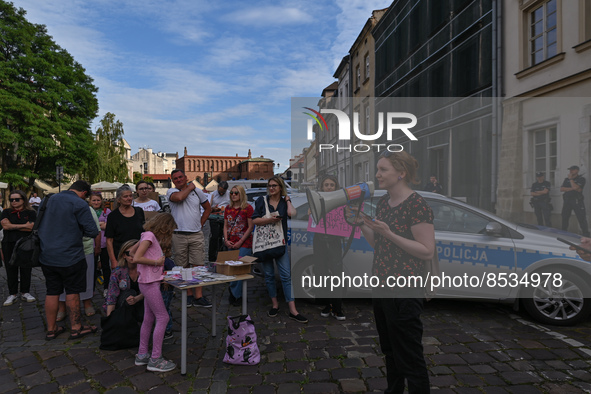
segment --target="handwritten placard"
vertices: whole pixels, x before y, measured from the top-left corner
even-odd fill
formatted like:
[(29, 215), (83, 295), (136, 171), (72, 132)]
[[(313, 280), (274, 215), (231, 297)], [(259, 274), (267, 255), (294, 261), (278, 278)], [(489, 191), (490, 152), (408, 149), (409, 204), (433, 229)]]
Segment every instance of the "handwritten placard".
[[(345, 237), (349, 238), (353, 227), (347, 223), (344, 218), (344, 206), (342, 206), (332, 210), (326, 214), (325, 219), (321, 219), (317, 225), (310, 214), (307, 231), (311, 232), (320, 233)], [(354, 238), (359, 239), (361, 235), (361, 231), (359, 227), (355, 227)], [(324, 223), (326, 219), (326, 229), (325, 231)]]

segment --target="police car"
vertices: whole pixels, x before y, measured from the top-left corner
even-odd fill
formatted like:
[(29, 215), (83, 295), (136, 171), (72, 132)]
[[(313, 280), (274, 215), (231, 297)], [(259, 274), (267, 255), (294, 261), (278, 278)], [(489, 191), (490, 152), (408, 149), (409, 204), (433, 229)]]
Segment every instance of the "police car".
[[(536, 320), (545, 324), (562, 325), (573, 325), (587, 317), (591, 311), (591, 263), (584, 261), (566, 245), (556, 239), (558, 235), (577, 243), (576, 235), (552, 229), (511, 223), (490, 213), (457, 200), (433, 193), (419, 192), (427, 201), (433, 209), (436, 244), (441, 273), (432, 284), (436, 284), (437, 297), (487, 300), (513, 303), (524, 308)], [(292, 281), (296, 288), (302, 276), (314, 276), (314, 259), (312, 249), (313, 233), (308, 231), (308, 203), (304, 193), (290, 195), (298, 214), (290, 222), (289, 242), (291, 243)], [(353, 277), (371, 275), (373, 250), (362, 236), (354, 240), (343, 262), (343, 274)], [(369, 215), (375, 216), (375, 208), (380, 197), (386, 192), (378, 189), (371, 200), (366, 200), (362, 209)], [(371, 297), (371, 286), (352, 286), (346, 290), (349, 297)], [(308, 297), (314, 297), (314, 286), (309, 283), (298, 290)]]

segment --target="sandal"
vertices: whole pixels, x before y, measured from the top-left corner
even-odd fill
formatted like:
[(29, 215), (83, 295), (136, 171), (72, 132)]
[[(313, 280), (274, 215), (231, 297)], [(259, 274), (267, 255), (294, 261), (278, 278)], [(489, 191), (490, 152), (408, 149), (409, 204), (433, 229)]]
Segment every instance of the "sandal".
[(66, 312), (58, 311), (56, 319), (57, 322), (60, 322), (64, 320), (66, 316)]
[(92, 307), (94, 306), (89, 306), (91, 307), (85, 307), (85, 313), (87, 317), (91, 317), (92, 316), (96, 313), (94, 308)]
[(51, 331), (47, 331), (45, 338), (46, 341), (50, 341), (56, 339), (58, 336), (66, 331), (66, 329), (67, 328), (58, 326), (56, 330)]
[(87, 335), (91, 334), (96, 333), (98, 329), (97, 328), (96, 326), (81, 326), (80, 329), (76, 330), (71, 330), (71, 334), (69, 338), (70, 339), (79, 339)]

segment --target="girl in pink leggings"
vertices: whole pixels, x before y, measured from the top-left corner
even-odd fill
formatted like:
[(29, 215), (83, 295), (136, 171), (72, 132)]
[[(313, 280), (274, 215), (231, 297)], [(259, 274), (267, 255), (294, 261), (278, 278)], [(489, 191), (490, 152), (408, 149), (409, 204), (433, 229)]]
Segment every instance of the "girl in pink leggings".
[[(176, 364), (162, 357), (162, 347), (165, 331), (169, 316), (165, 307), (160, 289), (160, 285), (163, 277), (163, 269), (165, 256), (170, 256), (172, 235), (177, 226), (171, 214), (167, 213), (160, 213), (144, 224), (144, 231), (135, 247), (134, 262), (138, 264), (137, 268), (139, 275), (138, 282), (140, 290), (144, 297), (144, 318), (141, 328), (139, 349), (135, 359), (135, 365), (147, 365), (147, 370), (157, 372), (167, 372), (176, 368)], [(155, 321), (152, 339), (153, 344), (151, 356), (148, 352), (151, 332)]]

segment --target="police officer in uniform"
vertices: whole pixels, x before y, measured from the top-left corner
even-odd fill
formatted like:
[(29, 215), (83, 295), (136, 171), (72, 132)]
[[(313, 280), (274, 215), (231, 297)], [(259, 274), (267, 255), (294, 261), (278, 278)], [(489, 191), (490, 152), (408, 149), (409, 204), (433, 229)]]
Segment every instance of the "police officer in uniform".
[(538, 225), (552, 227), (551, 220), (551, 201), (549, 191), (550, 193), (551, 183), (545, 180), (545, 174), (542, 172), (536, 172), (536, 182), (533, 183), (531, 187), (530, 193), (532, 197), (531, 202), (537, 219)]
[(560, 191), (564, 193), (563, 198), (564, 201), (562, 211), (562, 229), (567, 230), (571, 213), (573, 210), (580, 226), (583, 236), (588, 237), (590, 236), (586, 216), (586, 212), (582, 192), (586, 182), (585, 178), (579, 175), (579, 167), (575, 165), (568, 168), (569, 172), (569, 176), (564, 181), (560, 189)]

